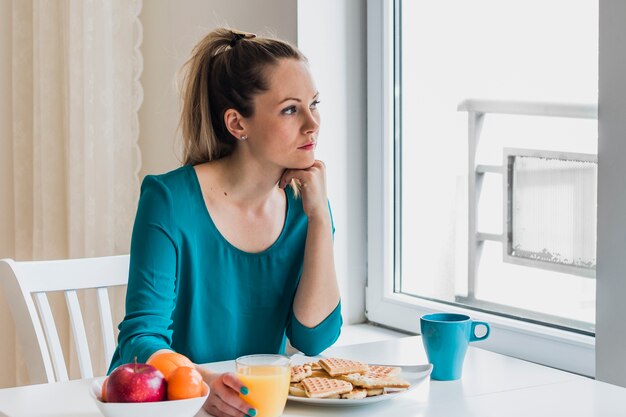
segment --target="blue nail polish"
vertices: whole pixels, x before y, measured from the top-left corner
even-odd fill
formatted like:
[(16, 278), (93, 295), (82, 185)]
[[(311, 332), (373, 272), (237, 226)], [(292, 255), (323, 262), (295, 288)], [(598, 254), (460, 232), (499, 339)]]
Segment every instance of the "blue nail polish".
[(255, 409), (253, 408), (252, 408), (248, 410), (248, 415), (252, 417), (256, 416), (257, 413)]
[(249, 391), (247, 387), (243, 386), (240, 389), (241, 394), (246, 395), (250, 392)]

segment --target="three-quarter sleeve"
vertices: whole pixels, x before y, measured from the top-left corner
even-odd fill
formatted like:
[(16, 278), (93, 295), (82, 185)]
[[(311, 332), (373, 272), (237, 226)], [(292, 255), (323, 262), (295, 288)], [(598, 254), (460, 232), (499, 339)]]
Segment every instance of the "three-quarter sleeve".
[(132, 362), (136, 356), (138, 362), (145, 362), (151, 354), (160, 349), (170, 349), (172, 341), (172, 314), (176, 301), (177, 246), (173, 231), (172, 197), (168, 188), (157, 177), (147, 176), (142, 183), (140, 200), (132, 234), (129, 279), (126, 300), (126, 315), (119, 327), (118, 347), (111, 365), (111, 369), (121, 364)]
[(293, 311), (287, 324), (286, 335), (289, 339), (292, 346), (307, 356), (313, 356), (317, 355), (332, 345), (338, 338), (340, 334), (343, 321), (341, 313), (341, 302), (339, 302), (336, 308), (321, 322), (317, 326), (310, 328), (299, 322)]
[[(293, 311), (293, 303), (291, 313), (287, 322), (286, 335), (293, 347), (308, 356), (314, 356), (320, 353), (332, 345), (338, 338), (341, 332), (341, 327), (343, 323), (341, 312), (341, 300), (335, 308), (325, 319), (316, 326), (312, 328), (307, 327), (300, 322)], [(330, 216), (332, 236), (334, 240), (335, 226), (330, 203), (328, 201), (328, 208)]]

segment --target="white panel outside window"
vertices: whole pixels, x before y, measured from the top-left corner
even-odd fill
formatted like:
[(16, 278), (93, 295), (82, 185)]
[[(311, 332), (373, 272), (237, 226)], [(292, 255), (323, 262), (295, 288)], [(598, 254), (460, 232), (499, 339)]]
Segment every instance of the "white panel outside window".
[[(370, 320), (396, 328), (419, 332), (419, 314), (434, 311), (464, 311), (474, 317), (490, 321), (495, 331), (482, 346), (496, 351), (593, 376), (595, 280), (587, 276), (508, 262), (503, 259), (506, 229), (503, 212), (505, 169), (501, 156), (506, 148), (526, 148), (549, 152), (597, 154), (597, 121), (587, 116), (594, 113), (597, 97), (597, 3), (592, 1), (515, 2), (498, 0), (433, 2), (417, 1), (396, 1), (394, 7), (402, 9), (402, 18), (396, 20), (393, 1), (372, 0), (368, 1), (368, 262), (367, 315)], [(585, 222), (584, 230), (595, 227), (592, 213), (578, 205), (581, 199), (558, 200), (561, 207), (571, 209), (572, 222)], [(514, 223), (517, 253), (507, 253), (510, 258), (537, 249), (523, 223)], [(552, 117), (550, 102), (583, 109), (583, 117)], [(578, 260), (589, 265), (595, 261), (588, 248), (595, 247), (595, 235), (587, 237), (577, 250)], [(487, 99), (479, 103), (501, 104), (495, 108), (464, 110), (462, 104), (476, 98)], [(540, 114), (524, 114), (525, 102), (548, 103)], [(570, 181), (573, 187), (591, 183), (590, 175)], [(530, 208), (519, 206), (518, 221), (532, 213)], [(550, 206), (534, 191), (544, 215)], [(472, 193), (479, 195), (474, 205), (468, 203), (468, 182)], [(564, 240), (546, 243), (563, 249)], [(525, 199), (532, 199), (531, 189), (526, 187)], [(559, 218), (558, 225), (564, 227), (566, 218)], [(561, 260), (571, 255), (561, 252)], [(557, 192), (560, 188), (546, 183)], [(536, 211), (534, 219), (543, 218)]]

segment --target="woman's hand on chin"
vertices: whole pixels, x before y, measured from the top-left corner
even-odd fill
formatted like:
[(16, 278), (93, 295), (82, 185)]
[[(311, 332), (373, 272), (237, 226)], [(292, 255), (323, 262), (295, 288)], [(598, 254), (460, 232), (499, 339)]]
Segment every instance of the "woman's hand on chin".
[(320, 217), (324, 218), (329, 216), (326, 186), (325, 164), (321, 160), (316, 160), (310, 168), (302, 169), (286, 169), (279, 182), (280, 188), (285, 188), (293, 179), (297, 180), (300, 184), (303, 206), (305, 213), (310, 220)]

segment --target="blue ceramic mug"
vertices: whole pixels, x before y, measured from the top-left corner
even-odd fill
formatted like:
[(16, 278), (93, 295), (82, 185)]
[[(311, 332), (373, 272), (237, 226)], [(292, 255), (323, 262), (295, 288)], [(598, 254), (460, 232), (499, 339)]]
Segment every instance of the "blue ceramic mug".
[[(474, 321), (467, 315), (448, 313), (436, 313), (422, 316), (420, 320), (423, 344), (429, 361), (433, 366), (431, 378), (437, 380), (456, 380), (461, 378), (464, 358), (469, 343), (486, 339), (490, 333), (490, 327), (488, 323), (480, 321)], [(481, 337), (476, 336), (475, 332), (477, 325), (486, 327), (486, 333)]]

